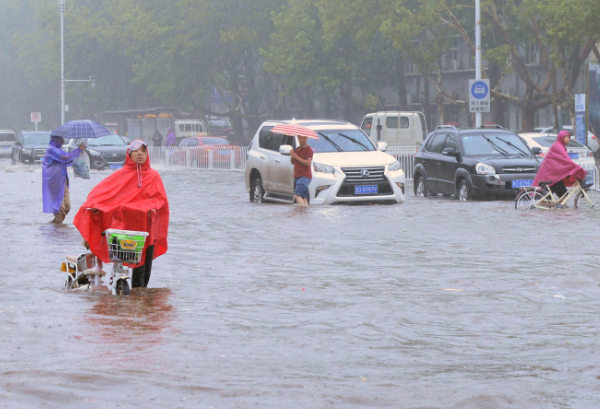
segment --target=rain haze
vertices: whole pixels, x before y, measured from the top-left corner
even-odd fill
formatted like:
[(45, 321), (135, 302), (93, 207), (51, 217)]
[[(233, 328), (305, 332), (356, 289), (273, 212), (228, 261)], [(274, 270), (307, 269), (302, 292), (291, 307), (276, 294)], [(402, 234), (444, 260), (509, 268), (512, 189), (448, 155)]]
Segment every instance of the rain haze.
[(4, 289), (0, 302), (0, 407), (13, 408), (197, 408), (593, 408), (598, 406), (600, 286), (596, 234), (600, 219), (599, 160), (600, 106), (600, 5), (578, 0), (493, 1), (323, 0), (0, 0), (0, 205), (0, 274)]

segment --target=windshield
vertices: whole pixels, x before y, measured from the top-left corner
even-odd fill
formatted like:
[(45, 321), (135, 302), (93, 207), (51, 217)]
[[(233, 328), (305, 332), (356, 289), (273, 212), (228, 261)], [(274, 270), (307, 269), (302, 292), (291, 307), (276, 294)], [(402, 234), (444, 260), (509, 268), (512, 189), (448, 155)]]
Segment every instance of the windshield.
[(504, 133), (502, 134), (472, 134), (462, 135), (461, 138), (466, 156), (531, 156), (529, 149), (519, 137), (514, 134)]
[[(540, 145), (544, 147), (551, 147), (556, 141), (556, 137), (550, 137), (552, 138), (544, 137), (534, 137), (536, 138), (531, 138)], [(572, 148), (581, 148), (585, 146), (573, 140), (571, 140), (567, 145), (567, 147)]]
[(45, 145), (49, 144), (50, 138), (50, 133), (45, 133), (43, 134), (33, 134), (25, 135), (24, 138), (24, 145)]
[(14, 133), (0, 133), (0, 142), (14, 142), (16, 138), (15, 137)]
[(372, 151), (376, 150), (369, 138), (362, 132), (358, 130), (347, 129), (349, 130), (332, 130), (316, 131), (320, 138), (321, 139), (308, 139), (308, 144), (315, 153), (332, 152), (349, 152)]
[(219, 134), (224, 133), (226, 128), (223, 126), (219, 126), (211, 125), (210, 128), (212, 133), (215, 134)]
[(210, 137), (206, 138), (202, 138), (202, 142), (206, 145), (232, 145), (231, 142), (224, 138), (216, 137)]
[(91, 138), (87, 140), (88, 146), (124, 146), (125, 142), (116, 134), (112, 134), (98, 138)]

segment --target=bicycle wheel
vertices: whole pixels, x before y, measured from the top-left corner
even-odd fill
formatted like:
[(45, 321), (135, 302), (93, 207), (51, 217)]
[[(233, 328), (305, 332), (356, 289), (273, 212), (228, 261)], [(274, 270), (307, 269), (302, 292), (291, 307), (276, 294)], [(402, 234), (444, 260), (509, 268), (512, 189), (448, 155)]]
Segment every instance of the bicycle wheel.
[(533, 191), (523, 191), (516, 196), (515, 203), (515, 209), (536, 209), (535, 203), (539, 202), (542, 198), (542, 194), (536, 191), (532, 192)]
[(592, 189), (585, 189), (585, 197), (583, 192), (578, 193), (574, 200), (574, 207), (577, 208), (597, 209), (600, 210), (600, 190)]

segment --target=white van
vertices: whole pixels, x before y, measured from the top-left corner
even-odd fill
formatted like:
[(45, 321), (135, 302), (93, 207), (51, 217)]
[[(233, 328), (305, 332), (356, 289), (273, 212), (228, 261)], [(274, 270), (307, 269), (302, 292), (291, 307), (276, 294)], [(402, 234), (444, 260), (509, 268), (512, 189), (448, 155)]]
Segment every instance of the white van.
[(15, 143), (16, 139), (14, 131), (10, 130), (0, 130), (0, 156), (10, 156), (11, 152), (11, 146)]
[(187, 119), (183, 120), (175, 120), (175, 129), (174, 131), (178, 145), (183, 139), (193, 136), (204, 136), (208, 135), (208, 126), (204, 120), (196, 119)]
[(425, 117), (422, 112), (413, 112), (386, 111), (382, 112), (370, 113), (364, 117), (360, 128), (366, 133), (375, 144), (379, 142), (386, 142), (390, 148), (398, 147), (403, 148), (418, 148), (427, 136), (428, 132)]

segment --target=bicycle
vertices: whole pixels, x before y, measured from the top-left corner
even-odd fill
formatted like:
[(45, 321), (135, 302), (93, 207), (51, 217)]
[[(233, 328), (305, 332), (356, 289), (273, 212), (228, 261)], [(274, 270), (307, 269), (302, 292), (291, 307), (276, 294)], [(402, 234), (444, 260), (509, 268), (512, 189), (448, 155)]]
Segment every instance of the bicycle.
[(554, 182), (550, 181), (541, 181), (538, 187), (524, 187), (515, 199), (515, 209), (564, 209), (569, 199), (574, 196), (574, 207), (579, 208), (600, 209), (600, 190), (583, 187), (579, 179), (572, 188), (568, 190), (561, 198), (555, 200), (552, 192), (549, 187)]
[[(130, 294), (130, 287), (127, 280), (131, 280), (130, 269), (124, 264), (138, 264), (141, 258), (148, 233), (144, 232), (108, 229), (101, 234), (106, 240), (110, 260), (113, 264), (108, 287), (114, 295), (124, 296)], [(102, 270), (102, 263), (92, 252), (76, 255), (67, 255), (60, 269), (67, 274), (64, 287), (69, 290), (89, 290), (92, 285), (96, 286), (103, 285), (103, 279), (107, 273)]]

